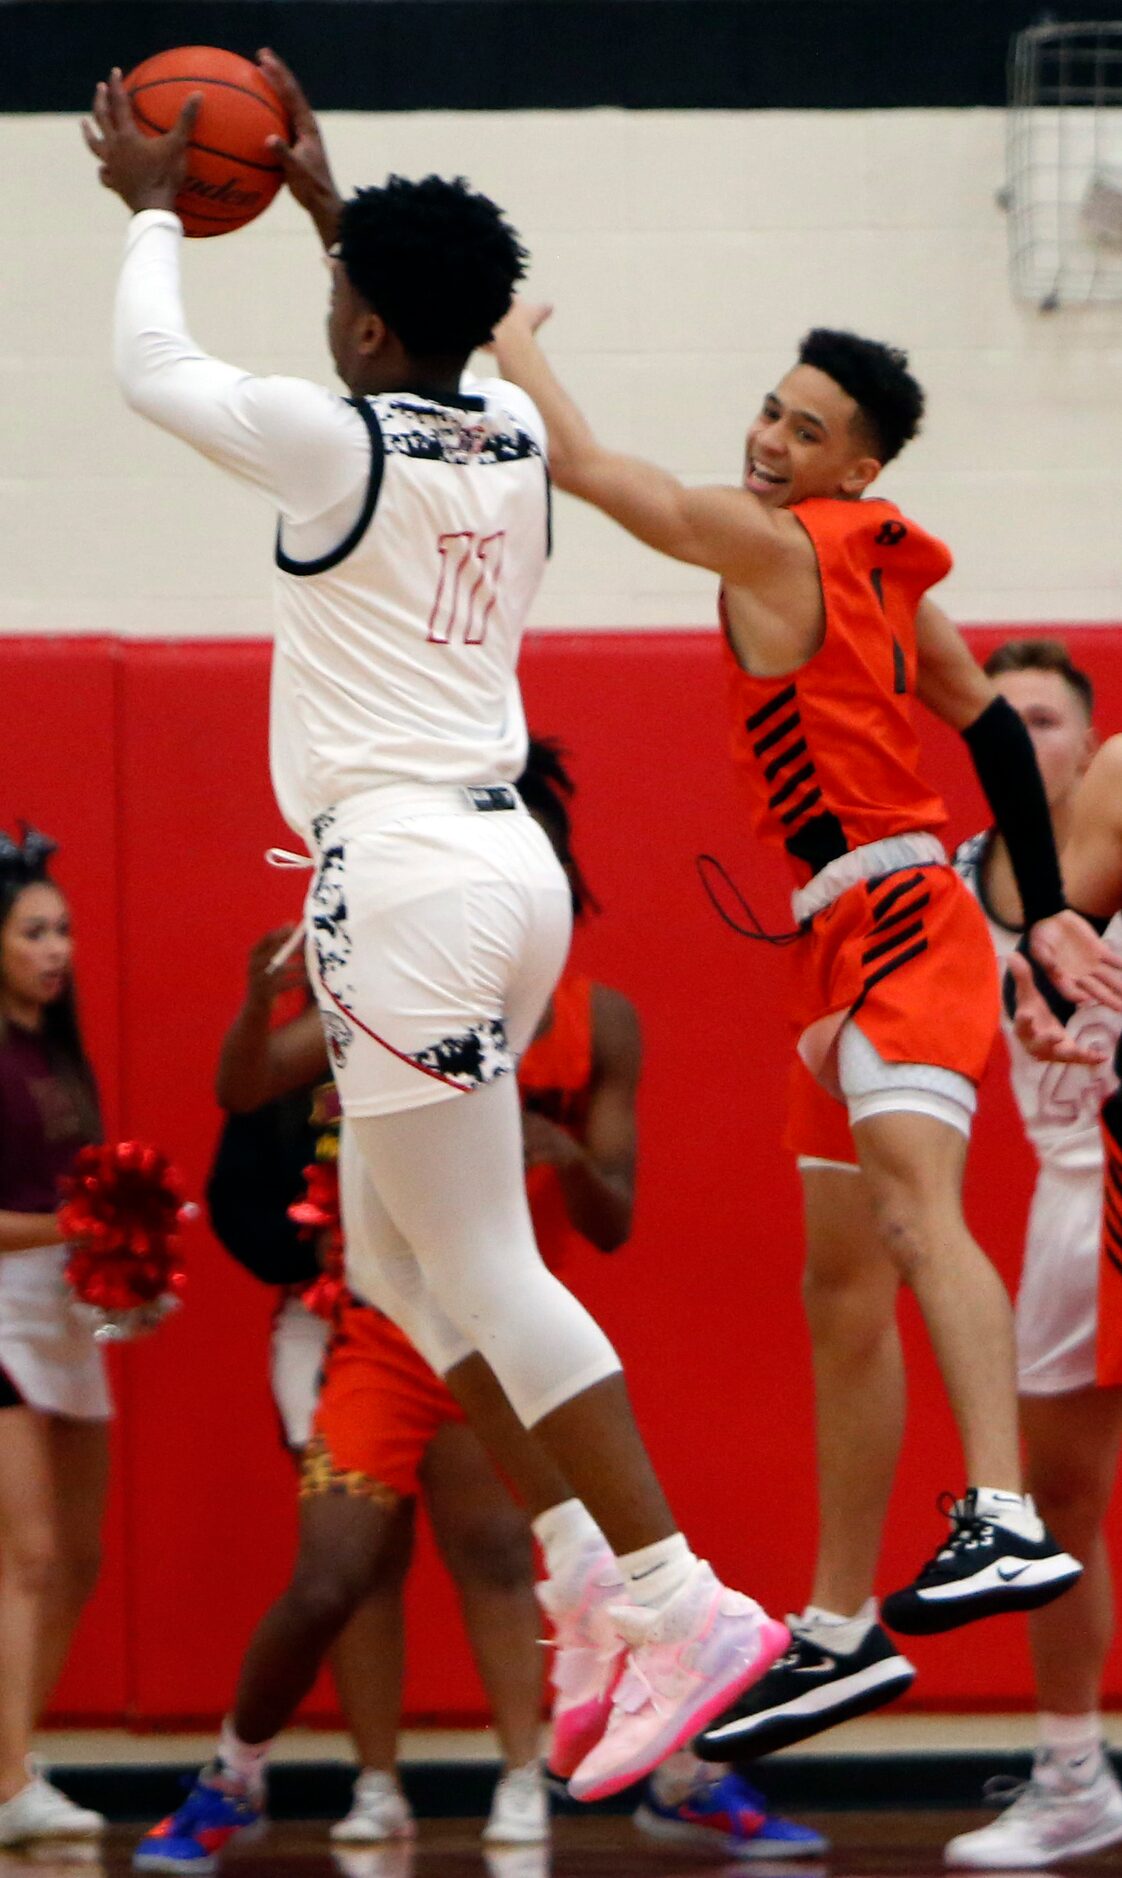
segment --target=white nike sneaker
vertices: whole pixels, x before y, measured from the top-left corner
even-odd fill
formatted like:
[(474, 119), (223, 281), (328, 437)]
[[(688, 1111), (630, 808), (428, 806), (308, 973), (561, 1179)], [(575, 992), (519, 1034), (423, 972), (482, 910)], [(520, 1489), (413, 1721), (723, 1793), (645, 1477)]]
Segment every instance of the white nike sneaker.
[(1029, 1782), (1011, 1788), (999, 1781), (990, 1782), (987, 1790), (995, 1799), (1003, 1786), (1012, 1803), (986, 1827), (957, 1836), (945, 1847), (945, 1863), (957, 1867), (1028, 1870), (1098, 1851), (1122, 1841), (1122, 1789), (1103, 1753), (1088, 1757), (1094, 1763), (1089, 1780), (1081, 1781), (1069, 1762), (1058, 1762), (1045, 1750), (1038, 1750)]
[(24, 1788), (6, 1802), (0, 1803), (0, 1846), (10, 1846), (41, 1839), (92, 1839), (106, 1831), (107, 1821), (99, 1813), (78, 1806), (48, 1782), (41, 1773), (35, 1772)]
[(491, 1845), (540, 1845), (548, 1842), (550, 1834), (549, 1798), (541, 1766), (537, 1760), (524, 1766), (504, 1772), (496, 1786), (489, 1819), (482, 1833), (483, 1843)]
[(395, 1777), (384, 1771), (364, 1769), (359, 1773), (354, 1786), (351, 1809), (346, 1816), (331, 1826), (329, 1836), (334, 1843), (376, 1845), (388, 1841), (414, 1838), (416, 1825), (410, 1806)]

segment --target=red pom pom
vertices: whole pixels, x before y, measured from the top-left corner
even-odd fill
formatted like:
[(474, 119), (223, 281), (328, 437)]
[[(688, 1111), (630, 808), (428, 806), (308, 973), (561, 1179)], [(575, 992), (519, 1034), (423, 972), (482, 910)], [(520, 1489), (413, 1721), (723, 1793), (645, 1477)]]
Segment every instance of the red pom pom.
[(168, 1297), (177, 1302), (186, 1281), (178, 1249), (179, 1225), (195, 1210), (185, 1205), (180, 1177), (162, 1152), (148, 1144), (132, 1141), (82, 1148), (71, 1172), (62, 1182), (64, 1201), (59, 1217), (72, 1249), (65, 1273), (79, 1303), (96, 1308), (105, 1326), (129, 1313), (143, 1317), (145, 1329), (152, 1324), (152, 1308)]

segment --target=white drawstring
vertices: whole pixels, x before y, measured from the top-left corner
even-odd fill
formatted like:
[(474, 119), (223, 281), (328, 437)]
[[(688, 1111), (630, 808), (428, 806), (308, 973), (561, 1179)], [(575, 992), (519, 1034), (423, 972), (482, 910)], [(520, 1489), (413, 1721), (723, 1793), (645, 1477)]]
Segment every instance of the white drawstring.
[[(314, 868), (315, 863), (310, 856), (277, 847), (270, 847), (265, 854), (266, 863), (275, 868), (285, 870), (306, 870)], [(294, 955), (304, 941), (304, 924), (301, 920), (281, 947), (270, 960), (266, 969), (268, 973), (275, 973)]]

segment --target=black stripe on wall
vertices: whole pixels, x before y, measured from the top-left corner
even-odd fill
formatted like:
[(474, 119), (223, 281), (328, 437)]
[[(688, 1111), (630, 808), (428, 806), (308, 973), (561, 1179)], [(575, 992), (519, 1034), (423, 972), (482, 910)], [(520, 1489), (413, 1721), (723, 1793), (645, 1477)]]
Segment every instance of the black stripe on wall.
[(1065, 23), (1087, 16), (1086, 0), (1006, 0), (0, 0), (0, 112), (82, 111), (87, 108), (94, 83), (115, 63), (126, 69), (160, 49), (192, 43), (220, 44), (251, 56), (260, 44), (270, 43), (296, 68), (318, 108), (384, 111), (562, 109), (614, 106), (638, 109), (795, 109), (994, 106), (1003, 103), (1010, 35), (1044, 17)]

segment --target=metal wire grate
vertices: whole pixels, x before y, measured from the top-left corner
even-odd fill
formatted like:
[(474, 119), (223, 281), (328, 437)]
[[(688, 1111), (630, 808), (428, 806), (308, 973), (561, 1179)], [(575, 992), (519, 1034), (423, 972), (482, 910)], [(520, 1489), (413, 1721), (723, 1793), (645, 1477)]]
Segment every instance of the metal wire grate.
[(1122, 299), (1122, 21), (1035, 26), (1014, 37), (1010, 60), (1006, 184), (1001, 200), (1008, 213), (1010, 278), (1014, 295), (1045, 310)]

